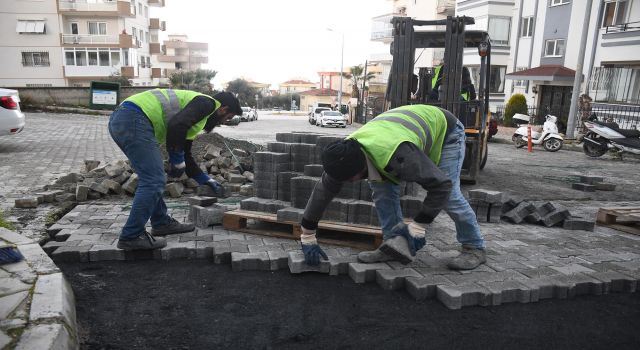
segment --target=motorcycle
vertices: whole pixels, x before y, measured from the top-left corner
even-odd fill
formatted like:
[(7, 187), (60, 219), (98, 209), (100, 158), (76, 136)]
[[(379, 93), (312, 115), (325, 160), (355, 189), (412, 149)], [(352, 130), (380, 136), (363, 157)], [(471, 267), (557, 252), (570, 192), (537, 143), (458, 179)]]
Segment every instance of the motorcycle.
[[(564, 140), (562, 135), (558, 133), (557, 121), (557, 117), (551, 115), (547, 115), (546, 120), (543, 126), (542, 132), (531, 130), (532, 143), (535, 145), (543, 145), (544, 149), (550, 152), (556, 152), (562, 148)], [(530, 120), (530, 116), (517, 113), (513, 117), (513, 121), (518, 125), (518, 129), (514, 133), (512, 140), (517, 148), (522, 148), (528, 144), (528, 133), (527, 126), (521, 124), (528, 124)]]
[(595, 114), (584, 121), (584, 125), (587, 131), (581, 141), (583, 144), (583, 150), (585, 154), (591, 157), (599, 157), (603, 155), (610, 149), (617, 150), (621, 154), (624, 152), (640, 155), (640, 130), (634, 130), (620, 129), (618, 124), (614, 122), (602, 122), (597, 120), (597, 116)]

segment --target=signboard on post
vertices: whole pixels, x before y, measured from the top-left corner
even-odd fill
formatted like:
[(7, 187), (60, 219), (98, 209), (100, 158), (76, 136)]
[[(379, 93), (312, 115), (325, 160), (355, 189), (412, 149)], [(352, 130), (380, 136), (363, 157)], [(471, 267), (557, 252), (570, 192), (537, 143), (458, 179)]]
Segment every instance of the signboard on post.
[(109, 109), (113, 110), (117, 107), (119, 103), (120, 91), (120, 84), (111, 82), (100, 82), (92, 81), (90, 89), (90, 108), (95, 109)]

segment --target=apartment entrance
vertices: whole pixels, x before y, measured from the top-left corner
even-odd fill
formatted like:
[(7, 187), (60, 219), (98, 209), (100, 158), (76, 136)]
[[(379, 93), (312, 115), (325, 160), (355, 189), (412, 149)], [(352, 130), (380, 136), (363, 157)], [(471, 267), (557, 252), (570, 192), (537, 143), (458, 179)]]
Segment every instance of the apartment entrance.
[(545, 115), (548, 113), (558, 117), (559, 127), (562, 131), (566, 125), (569, 113), (572, 93), (572, 87), (569, 86), (540, 85), (540, 100), (539, 108)]

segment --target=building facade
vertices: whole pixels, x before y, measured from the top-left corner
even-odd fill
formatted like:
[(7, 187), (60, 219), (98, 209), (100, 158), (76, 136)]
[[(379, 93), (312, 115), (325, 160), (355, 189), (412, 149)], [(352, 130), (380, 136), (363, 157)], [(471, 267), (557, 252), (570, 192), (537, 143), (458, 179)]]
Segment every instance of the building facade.
[(36, 0), (32, 1), (16, 0), (5, 0), (0, 11), (0, 24), (3, 34), (0, 40), (0, 62), (4, 68), (0, 76), (0, 85), (17, 87), (26, 86), (88, 86), (90, 81), (117, 75), (126, 77), (136, 86), (153, 85), (151, 59), (152, 33), (157, 40), (157, 32), (164, 29), (164, 22), (150, 17), (150, 6), (164, 6), (164, 0)]
[(316, 88), (316, 83), (311, 82), (297, 79), (292, 79), (294, 80), (289, 80), (279, 84), (279, 94), (283, 95), (290, 94), (295, 94), (314, 89)]

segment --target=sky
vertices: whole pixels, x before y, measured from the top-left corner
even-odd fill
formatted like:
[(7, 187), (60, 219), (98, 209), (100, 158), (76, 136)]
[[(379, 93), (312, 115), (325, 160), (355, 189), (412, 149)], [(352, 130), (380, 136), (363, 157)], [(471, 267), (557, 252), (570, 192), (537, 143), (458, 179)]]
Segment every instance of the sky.
[(392, 12), (392, 2), (387, 0), (167, 0), (165, 8), (151, 8), (151, 15), (167, 22), (167, 30), (161, 40), (166, 39), (166, 34), (187, 34), (190, 41), (209, 43), (209, 64), (204, 67), (218, 72), (213, 81), (215, 88), (221, 88), (223, 83), (238, 78), (272, 84), (271, 88), (276, 89), (279, 84), (288, 80), (301, 78), (313, 82), (319, 82), (318, 71), (339, 71), (341, 60), (341, 42), (344, 35), (344, 68), (364, 63), (372, 54), (385, 52), (385, 47), (380, 43), (371, 41), (372, 18)]

